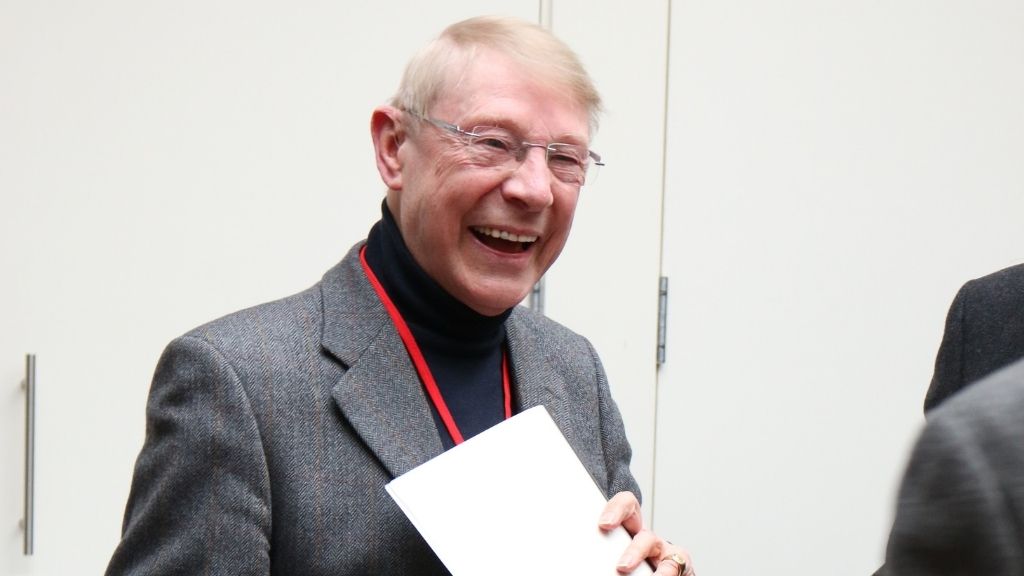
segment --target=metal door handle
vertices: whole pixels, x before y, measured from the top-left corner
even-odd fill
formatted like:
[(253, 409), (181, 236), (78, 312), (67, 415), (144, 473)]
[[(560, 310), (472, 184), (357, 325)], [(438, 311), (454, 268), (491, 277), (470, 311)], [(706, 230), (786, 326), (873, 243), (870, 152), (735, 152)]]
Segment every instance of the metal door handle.
[(36, 355), (27, 353), (25, 379), (22, 383), (26, 393), (26, 414), (25, 473), (24, 516), (22, 522), (24, 533), (24, 555), (29, 556), (33, 555), (34, 545), (34, 479), (35, 415), (36, 369)]

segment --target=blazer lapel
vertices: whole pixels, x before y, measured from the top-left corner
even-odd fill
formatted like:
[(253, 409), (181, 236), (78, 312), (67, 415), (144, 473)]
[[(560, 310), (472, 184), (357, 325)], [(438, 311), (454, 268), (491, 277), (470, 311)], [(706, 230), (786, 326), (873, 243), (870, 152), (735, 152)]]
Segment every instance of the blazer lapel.
[(544, 346), (539, 342), (536, 331), (527, 326), (524, 318), (525, 310), (517, 308), (506, 323), (506, 331), (511, 362), (513, 370), (518, 404), (517, 412), (540, 405), (546, 406), (553, 419), (566, 437), (572, 440), (576, 433), (573, 423), (573, 418), (568, 417), (569, 412), (573, 407), (567, 404), (564, 380), (552, 368)]
[(608, 485), (597, 411), (594, 405), (596, 401), (596, 382), (586, 382), (565, 373), (564, 362), (556, 356), (559, 352), (545, 341), (545, 331), (529, 311), (517, 308), (506, 323), (506, 330), (515, 379), (519, 411), (543, 404), (603, 493), (607, 494)]
[(394, 326), (366, 278), (357, 254), (361, 245), (356, 245), (339, 264), (325, 275), (322, 284), (324, 311), (323, 347), (334, 355), (348, 368), (332, 390), (332, 397), (343, 415), (392, 476), (398, 476), (441, 453), (443, 447), (421, 384)]

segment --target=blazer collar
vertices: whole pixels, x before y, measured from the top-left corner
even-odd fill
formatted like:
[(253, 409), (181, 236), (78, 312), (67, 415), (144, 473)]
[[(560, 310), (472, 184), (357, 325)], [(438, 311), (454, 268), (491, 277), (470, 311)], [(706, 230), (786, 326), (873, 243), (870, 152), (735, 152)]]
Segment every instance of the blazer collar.
[(383, 306), (366, 278), (358, 256), (361, 243), (351, 249), (341, 262), (325, 274), (321, 284), (324, 312), (322, 343), (324, 348), (342, 362), (346, 371), (332, 389), (332, 397), (343, 415), (392, 476), (397, 476), (441, 453), (443, 447), (421, 384), (406, 351)]
[(514, 376), (518, 412), (540, 405), (544, 405), (564, 434), (570, 439), (574, 437), (573, 423), (575, 419), (570, 417), (570, 412), (574, 409), (569, 400), (571, 396), (566, 389), (566, 380), (552, 367), (555, 363), (549, 358), (550, 348), (541, 341), (542, 335), (533, 317), (534, 313), (524, 308), (517, 308), (510, 317), (506, 325), (507, 339)]

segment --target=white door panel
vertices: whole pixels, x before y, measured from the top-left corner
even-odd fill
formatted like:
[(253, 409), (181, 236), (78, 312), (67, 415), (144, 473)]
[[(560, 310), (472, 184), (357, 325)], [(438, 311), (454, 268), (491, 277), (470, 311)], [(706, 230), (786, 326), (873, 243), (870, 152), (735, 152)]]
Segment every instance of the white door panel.
[(905, 2), (865, 3), (807, 0), (768, 3), (738, 0), (673, 3), (663, 271), (671, 280), (668, 360), (659, 377), (656, 527), (693, 548), (702, 574), (868, 575), (880, 564), (906, 452), (922, 421), (921, 410), (948, 306), (963, 281), (1024, 260), (1024, 173), (1020, 159), (1024, 154), (1024, 34), (1024, 11), (1017, 2)]

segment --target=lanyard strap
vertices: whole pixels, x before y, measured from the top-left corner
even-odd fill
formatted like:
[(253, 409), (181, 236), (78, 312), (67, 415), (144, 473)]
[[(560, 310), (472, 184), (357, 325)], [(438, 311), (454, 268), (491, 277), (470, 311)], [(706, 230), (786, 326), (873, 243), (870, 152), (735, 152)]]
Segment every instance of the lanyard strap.
[[(452, 416), (421, 351), (409, 327), (367, 262), (365, 256), (366, 249), (365, 244), (360, 251), (360, 261), (367, 277), (392, 320), (402, 340), (431, 401), (436, 409), (455, 445), (461, 444), (464, 439)], [(504, 416), (506, 420), (511, 417), (511, 395), (507, 353), (503, 349), (501, 366), (502, 372), (504, 403)]]

